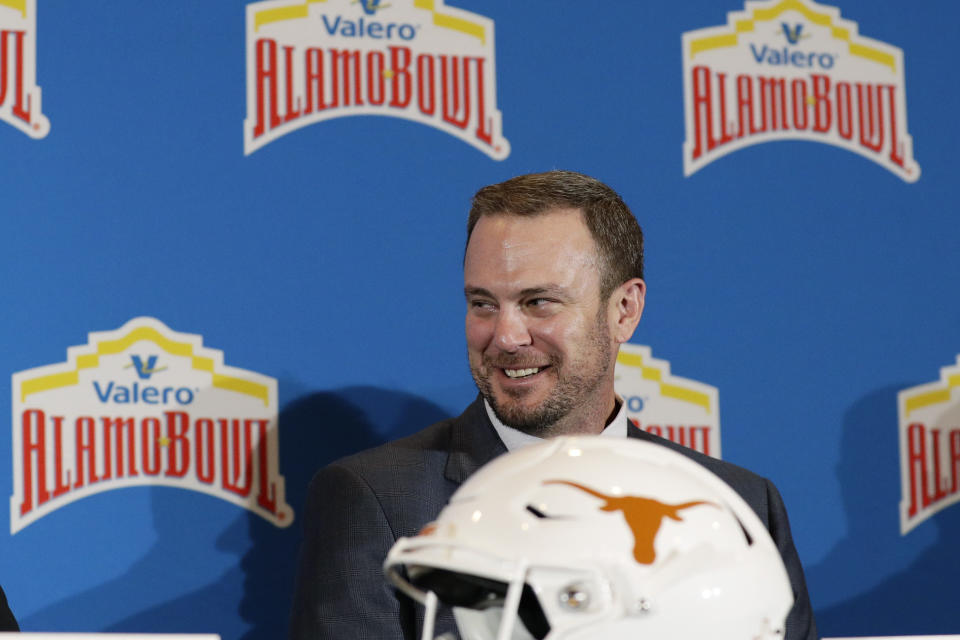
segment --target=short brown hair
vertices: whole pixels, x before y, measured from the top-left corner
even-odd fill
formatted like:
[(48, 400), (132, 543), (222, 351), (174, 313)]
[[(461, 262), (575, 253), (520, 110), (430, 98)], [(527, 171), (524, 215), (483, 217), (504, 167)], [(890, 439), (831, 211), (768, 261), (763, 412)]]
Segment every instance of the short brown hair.
[(620, 196), (611, 188), (598, 180), (577, 172), (556, 170), (547, 172), (517, 176), (506, 181), (481, 188), (474, 196), (467, 224), (467, 244), (479, 218), (490, 215), (536, 216), (558, 208), (579, 209), (596, 244), (601, 262), (600, 279), (600, 293), (604, 301), (620, 285), (633, 278), (643, 278), (643, 234), (638, 222)]

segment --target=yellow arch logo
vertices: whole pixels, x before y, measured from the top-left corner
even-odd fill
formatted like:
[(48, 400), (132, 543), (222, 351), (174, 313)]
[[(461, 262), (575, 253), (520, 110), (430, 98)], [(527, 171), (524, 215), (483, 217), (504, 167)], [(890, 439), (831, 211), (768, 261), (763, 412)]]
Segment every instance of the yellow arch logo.
[(265, 406), (269, 406), (270, 397), (269, 389), (266, 385), (249, 380), (216, 372), (213, 358), (196, 354), (192, 344), (169, 339), (153, 327), (142, 326), (134, 328), (120, 338), (97, 342), (94, 352), (77, 356), (74, 370), (40, 376), (23, 381), (20, 388), (21, 402), (25, 402), (28, 396), (50, 390), (78, 384), (80, 370), (93, 369), (99, 366), (101, 356), (114, 355), (121, 353), (135, 343), (141, 341), (152, 342), (171, 355), (191, 358), (192, 369), (210, 373), (214, 387), (247, 395), (262, 400)]
[(783, 0), (772, 7), (755, 9), (750, 14), (749, 18), (737, 20), (733, 25), (734, 33), (704, 37), (690, 41), (690, 52), (691, 58), (702, 52), (714, 49), (736, 46), (739, 40), (739, 34), (754, 32), (758, 23), (771, 22), (787, 11), (796, 11), (816, 25), (830, 28), (832, 37), (847, 43), (848, 50), (850, 54), (884, 65), (896, 72), (896, 56), (876, 48), (852, 41), (850, 30), (835, 23), (834, 18), (828, 14), (813, 10), (802, 0)]

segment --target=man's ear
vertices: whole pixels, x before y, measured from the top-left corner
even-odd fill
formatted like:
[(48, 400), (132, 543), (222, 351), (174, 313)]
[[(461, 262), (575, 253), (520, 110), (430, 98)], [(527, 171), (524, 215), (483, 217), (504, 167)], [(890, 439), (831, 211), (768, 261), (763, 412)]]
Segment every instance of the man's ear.
[(609, 306), (611, 325), (611, 335), (616, 342), (621, 344), (627, 342), (634, 332), (640, 320), (644, 307), (646, 289), (644, 280), (635, 278), (624, 283), (611, 294)]

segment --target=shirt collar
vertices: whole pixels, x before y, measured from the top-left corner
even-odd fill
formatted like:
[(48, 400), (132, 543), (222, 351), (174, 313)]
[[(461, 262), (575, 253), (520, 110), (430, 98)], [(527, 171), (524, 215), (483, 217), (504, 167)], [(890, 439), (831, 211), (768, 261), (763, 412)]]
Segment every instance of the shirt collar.
[[(491, 422), (509, 452), (534, 443), (541, 442), (542, 438), (525, 433), (502, 423), (492, 409), (488, 402), (484, 399), (484, 407)], [(600, 435), (604, 437), (627, 437), (627, 418), (625, 404), (621, 398), (617, 395), (618, 410), (612, 421), (607, 425)]]

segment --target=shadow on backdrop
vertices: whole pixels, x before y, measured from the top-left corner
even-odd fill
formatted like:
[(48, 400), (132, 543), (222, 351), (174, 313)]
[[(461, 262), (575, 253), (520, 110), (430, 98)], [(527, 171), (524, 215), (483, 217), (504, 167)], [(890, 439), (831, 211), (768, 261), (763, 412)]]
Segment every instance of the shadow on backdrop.
[[(341, 457), (412, 433), (449, 416), (443, 409), (417, 396), (370, 387), (351, 387), (335, 391), (308, 394), (287, 405), (280, 417), (284, 437), (282, 467), (285, 471), (288, 501), (300, 517), (310, 479), (319, 468)], [(260, 518), (249, 516), (251, 544), (241, 563), (245, 575), (244, 592), (239, 614), (251, 625), (243, 640), (273, 640), (287, 637), (293, 585), (302, 533), (299, 523), (281, 532)]]
[[(960, 536), (960, 508), (947, 508), (919, 526), (937, 528), (933, 543), (918, 552), (911, 548), (920, 542), (916, 531), (900, 536), (899, 504), (901, 497), (897, 406), (897, 393), (912, 384), (885, 387), (863, 397), (845, 413), (840, 461), (837, 469), (849, 532), (821, 562), (805, 571), (813, 593), (816, 585), (831, 585), (832, 589), (851, 593), (850, 597), (816, 611), (818, 629), (822, 637), (882, 635), (948, 634), (960, 632), (960, 616), (957, 612), (955, 580), (960, 570), (960, 548), (955, 542)], [(891, 570), (891, 563), (904, 556), (904, 568)]]
[[(183, 490), (164, 487), (149, 487), (156, 540), (149, 552), (118, 578), (54, 604), (21, 621), (23, 629), (106, 630), (114, 632), (219, 633), (226, 640), (273, 640), (286, 637), (298, 552), (302, 536), (299, 520), (310, 478), (321, 467), (338, 458), (409, 434), (448, 416), (437, 406), (413, 395), (369, 387), (352, 387), (330, 392), (305, 393), (294, 381), (282, 380), (279, 387), (290, 400), (279, 413), (280, 471), (285, 480), (285, 498), (296, 514), (293, 525), (282, 530), (250, 512), (238, 510), (238, 517), (223, 528), (223, 521), (210, 522), (194, 515), (187, 523), (181, 515)], [(239, 560), (213, 582), (158, 604), (157, 591), (171, 591), (181, 575), (186, 585), (195, 567), (207, 564), (212, 553), (234, 556)], [(122, 611), (135, 612), (117, 620)], [(168, 585), (166, 589), (155, 589), (158, 584)]]

